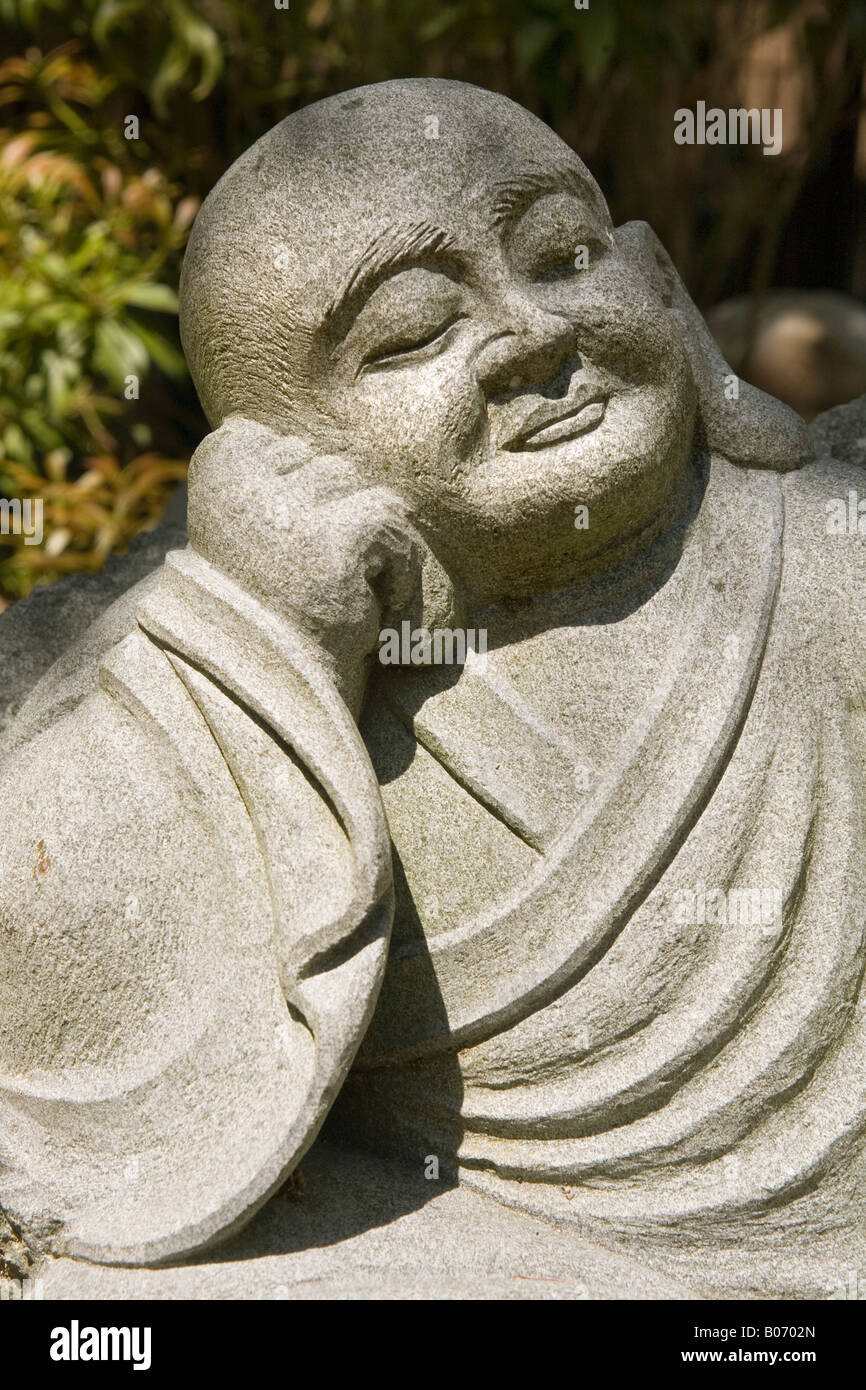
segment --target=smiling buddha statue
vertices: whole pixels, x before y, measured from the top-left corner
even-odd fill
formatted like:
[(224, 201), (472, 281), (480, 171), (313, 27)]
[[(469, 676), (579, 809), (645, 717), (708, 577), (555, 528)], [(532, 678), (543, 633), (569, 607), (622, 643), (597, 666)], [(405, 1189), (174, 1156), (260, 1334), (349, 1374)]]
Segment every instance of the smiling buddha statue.
[[(863, 419), (852, 406), (815, 427), (732, 375), (654, 233), (642, 222), (616, 228), (587, 168), (544, 124), (505, 98), (453, 81), (407, 79), (332, 97), (284, 119), (231, 167), (201, 208), (186, 256), (180, 297), (184, 349), (212, 429), (190, 466), (188, 544), (123, 596), (33, 689), (3, 742), (0, 877), (0, 1208), (35, 1248), (102, 1262), (151, 1264), (192, 1254), (239, 1228), (290, 1175), (323, 1126), (332, 1143), (420, 1163), (433, 1154), (457, 1183), (709, 1293), (821, 1295), (839, 1270), (866, 1266), (866, 1024), (864, 1020), (866, 564), (857, 525), (833, 535), (827, 506), (858, 487)], [(378, 658), (382, 632), (483, 632), (485, 656), (387, 666)]]

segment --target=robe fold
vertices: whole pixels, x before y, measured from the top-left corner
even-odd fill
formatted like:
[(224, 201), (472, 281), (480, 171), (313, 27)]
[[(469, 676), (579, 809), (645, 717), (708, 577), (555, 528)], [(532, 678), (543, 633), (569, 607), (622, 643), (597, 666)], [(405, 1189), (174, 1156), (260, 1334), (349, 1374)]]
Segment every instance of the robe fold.
[(97, 1259), (150, 1262), (203, 1246), (250, 1215), (299, 1160), (340, 1091), (329, 1125), (350, 1142), (453, 1163), (463, 1181), (718, 1292), (818, 1295), (866, 1259), (866, 1004), (861, 986), (866, 952), (866, 540), (827, 532), (827, 503), (857, 487), (863, 470), (839, 453), (786, 476), (697, 459), (694, 498), (673, 551), (664, 537), (643, 561), (586, 585), (579, 612), (565, 604), (558, 639), (607, 638), (666, 602), (665, 648), (609, 756), (544, 713), (510, 675), (507, 650), (444, 680), (441, 671), (377, 677), (358, 733), (314, 647), (189, 550), (171, 554), (159, 580), (143, 589), (134, 632), (101, 656), (97, 687), (71, 707), (46, 679), (12, 729), (2, 775), (0, 875), (0, 1209), (47, 1248)]
[(147, 585), (135, 630), (107, 653), (98, 668), (98, 688), (54, 718), (50, 706), (2, 765), (0, 864), (0, 1206), (26, 1238), (54, 1252), (117, 1263), (154, 1262), (196, 1250), (245, 1221), (289, 1173), (314, 1137), (346, 1073), (375, 1003), (384, 965), (392, 911), (390, 848), (380, 800), (365, 747), (316, 650), (188, 549), (169, 555), (157, 586)]
[[(464, 1180), (537, 1213), (579, 1224), (582, 1234), (671, 1268), (673, 1254), (705, 1289), (825, 1295), (866, 1254), (866, 1000), (861, 987), (866, 953), (866, 541), (859, 535), (828, 535), (828, 498), (845, 497), (861, 473), (829, 459), (788, 476), (737, 469), (717, 458), (676, 566), (682, 619), (654, 689), (616, 756), (585, 791), (573, 777), (580, 751), (519, 697), (493, 652), (483, 673), (471, 666), (444, 691), (433, 676), (386, 684), (363, 725), (377, 765), (404, 885), (380, 1004), (334, 1116), (341, 1129), (410, 1150), (452, 1156)], [(446, 903), (463, 869), (459, 842), (473, 843), (482, 911), (449, 915)], [(610, 623), (603, 602), (580, 622)], [(448, 823), (452, 851), (431, 830)], [(405, 741), (396, 773), (393, 748)]]

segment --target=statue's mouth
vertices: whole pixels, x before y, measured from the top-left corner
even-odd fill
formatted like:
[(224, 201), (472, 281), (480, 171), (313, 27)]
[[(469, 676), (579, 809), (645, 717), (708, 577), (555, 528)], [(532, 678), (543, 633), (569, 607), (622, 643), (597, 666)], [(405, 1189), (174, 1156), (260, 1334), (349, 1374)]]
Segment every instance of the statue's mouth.
[(572, 403), (563, 410), (563, 402), (556, 411), (548, 405), (533, 412), (518, 433), (503, 444), (504, 449), (513, 450), (538, 449), (574, 438), (597, 427), (604, 417), (607, 402), (605, 398), (597, 396), (577, 404)]

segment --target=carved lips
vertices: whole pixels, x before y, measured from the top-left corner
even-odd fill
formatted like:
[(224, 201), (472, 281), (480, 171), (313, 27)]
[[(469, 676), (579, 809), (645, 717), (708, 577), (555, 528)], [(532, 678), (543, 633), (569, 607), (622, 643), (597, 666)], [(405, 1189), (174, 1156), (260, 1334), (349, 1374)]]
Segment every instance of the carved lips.
[(519, 432), (504, 442), (503, 447), (509, 450), (537, 449), (574, 438), (598, 426), (604, 417), (607, 402), (604, 397), (595, 396), (587, 400), (550, 403), (533, 410)]

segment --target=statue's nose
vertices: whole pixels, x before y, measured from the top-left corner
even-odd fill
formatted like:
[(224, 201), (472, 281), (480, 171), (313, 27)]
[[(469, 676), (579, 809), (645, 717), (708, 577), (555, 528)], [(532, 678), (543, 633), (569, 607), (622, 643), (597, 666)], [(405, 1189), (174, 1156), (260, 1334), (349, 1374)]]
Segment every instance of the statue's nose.
[(485, 343), (476, 359), (476, 370), (479, 383), (487, 394), (491, 396), (548, 381), (559, 374), (566, 360), (574, 358), (577, 348), (575, 325), (561, 315), (548, 312), (521, 295), (511, 295), (502, 309), (503, 328)]

